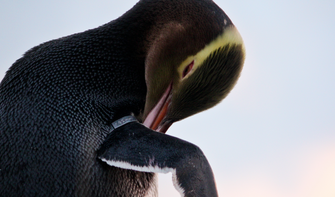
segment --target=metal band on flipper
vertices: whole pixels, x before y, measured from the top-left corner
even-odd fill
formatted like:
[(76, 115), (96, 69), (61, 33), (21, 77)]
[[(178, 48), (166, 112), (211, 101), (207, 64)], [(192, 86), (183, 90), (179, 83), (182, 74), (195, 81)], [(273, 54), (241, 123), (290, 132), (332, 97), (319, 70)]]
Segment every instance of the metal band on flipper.
[(113, 122), (112, 123), (112, 128), (109, 130), (112, 131), (126, 124), (133, 122), (138, 122), (138, 121), (134, 116), (128, 115), (130, 116), (125, 116)]

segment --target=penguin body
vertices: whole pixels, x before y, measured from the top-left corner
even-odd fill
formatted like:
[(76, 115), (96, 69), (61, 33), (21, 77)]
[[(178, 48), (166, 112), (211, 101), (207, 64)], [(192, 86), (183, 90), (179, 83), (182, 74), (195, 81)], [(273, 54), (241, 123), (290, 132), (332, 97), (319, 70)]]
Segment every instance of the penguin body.
[[(113, 39), (108, 40), (108, 31), (104, 32), (105, 37), (98, 32), (102, 29), (96, 29), (82, 33), (52, 41), (41, 45), (29, 51), (11, 67), (1, 84), (0, 95), (1, 116), (0, 131), (1, 161), (0, 192), (5, 196), (123, 196), (117, 191), (122, 191), (129, 196), (143, 196), (149, 185), (147, 180), (151, 180), (153, 175), (109, 167), (96, 159), (96, 151), (104, 140), (108, 132), (102, 129), (104, 125), (108, 125), (114, 117), (120, 117), (125, 114), (136, 113), (144, 106), (146, 88), (144, 78), (144, 68), (130, 58), (126, 57), (122, 58), (120, 54), (127, 55), (121, 48), (113, 47), (106, 47), (115, 43)], [(139, 177), (137, 181), (129, 177)], [(138, 180), (144, 183), (139, 184)]]
[[(176, 163), (185, 165), (183, 146), (176, 146), (176, 155), (165, 155), (175, 161), (166, 166), (158, 159), (153, 162), (145, 161), (141, 163), (135, 162), (132, 154), (120, 157), (118, 151), (134, 149), (121, 142), (129, 141), (124, 134), (138, 132), (138, 140), (158, 127), (164, 132), (174, 122), (215, 105), (226, 96), (236, 81), (243, 64), (243, 45), (240, 40), (214, 48), (200, 65), (194, 60), (189, 63), (189, 57), (196, 57), (207, 46), (234, 26), (222, 10), (209, 0), (186, 0), (180, 1), (142, 0), (121, 17), (100, 27), (83, 32), (47, 42), (31, 49), (12, 65), (0, 85), (0, 194), (6, 196), (156, 196), (157, 192), (154, 172), (160, 172), (161, 167), (184, 172)], [(201, 94), (194, 94), (189, 103), (180, 90), (189, 88), (194, 76), (201, 76), (202, 71), (211, 59), (215, 60), (214, 64), (221, 61), (214, 59), (222, 56), (220, 52), (223, 48), (227, 57), (225, 69), (229, 70), (228, 75), (217, 77), (215, 73), (210, 79), (224, 79), (224, 84), (208, 99), (203, 99), (199, 107), (192, 111), (187, 104), (197, 104), (192, 101)], [(183, 179), (177, 175), (178, 183), (182, 187), (181, 194), (187, 196), (198, 196), (187, 191), (209, 179), (211, 184), (207, 196), (216, 196), (214, 179), (207, 160), (202, 156), (199, 165), (205, 166), (203, 174), (191, 179), (205, 178), (192, 187), (192, 180)], [(110, 127), (116, 120), (129, 115), (135, 116), (139, 123), (128, 123), (114, 130)], [(164, 145), (164, 139), (190, 147), (197, 147), (161, 133), (157, 133), (163, 148), (174, 143)], [(157, 119), (155, 110), (162, 111), (161, 102), (168, 102), (164, 118), (158, 120), (157, 126), (151, 126)], [(147, 150), (155, 147), (145, 139), (141, 146), (137, 143), (138, 147)], [(124, 167), (117, 162), (124, 162), (140, 168)], [(159, 166), (158, 170), (140, 170), (151, 166)], [(193, 87), (201, 93), (203, 82)], [(194, 148), (195, 155), (203, 155), (199, 148)], [(162, 158), (154, 151), (151, 156), (157, 158)], [(209, 80), (207, 86), (216, 81)], [(189, 180), (191, 187), (185, 186)], [(142, 123), (150, 128), (145, 128)]]

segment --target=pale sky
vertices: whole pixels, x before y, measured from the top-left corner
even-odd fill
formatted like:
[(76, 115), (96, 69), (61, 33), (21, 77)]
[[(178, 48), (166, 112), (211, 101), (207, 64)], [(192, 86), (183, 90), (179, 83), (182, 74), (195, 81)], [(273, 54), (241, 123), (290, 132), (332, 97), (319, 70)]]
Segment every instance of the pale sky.
[[(173, 125), (167, 133), (198, 145), (206, 155), (213, 169), (220, 197), (335, 197), (335, 57), (334, 52), (335, 38), (335, 1), (328, 0), (310, 1), (290, 0), (254, 1), (233, 0), (217, 0), (216, 2), (227, 14), (235, 24), (245, 41), (247, 56), (243, 72), (235, 88), (225, 100), (217, 106)], [(23, 53), (34, 46), (46, 41), (97, 27), (116, 18), (132, 7), (138, 1), (134, 0), (115, 1), (111, 0), (75, 0), (44, 1), (40, 0), (22, 1), (1, 0), (0, 7), (0, 79), (2, 79), (6, 71), (16, 59), (20, 58)], [(160, 176), (159, 188), (161, 197), (178, 196), (172, 185), (171, 175)]]

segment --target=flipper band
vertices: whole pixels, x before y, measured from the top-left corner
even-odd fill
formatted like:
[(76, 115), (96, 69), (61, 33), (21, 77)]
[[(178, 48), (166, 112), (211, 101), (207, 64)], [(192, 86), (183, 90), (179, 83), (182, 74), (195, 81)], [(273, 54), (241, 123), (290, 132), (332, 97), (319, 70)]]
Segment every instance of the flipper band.
[(125, 116), (113, 122), (112, 121), (112, 126), (111, 131), (112, 131), (122, 126), (131, 122), (138, 122), (138, 121), (134, 116), (128, 115), (130, 116)]

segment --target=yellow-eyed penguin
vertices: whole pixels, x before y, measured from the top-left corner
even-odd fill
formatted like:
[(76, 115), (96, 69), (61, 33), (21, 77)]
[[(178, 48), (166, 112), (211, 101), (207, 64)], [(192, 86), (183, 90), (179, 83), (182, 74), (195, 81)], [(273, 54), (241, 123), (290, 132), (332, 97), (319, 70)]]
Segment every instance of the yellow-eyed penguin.
[(172, 123), (214, 106), (227, 96), (239, 77), (244, 61), (244, 46), (240, 35), (227, 15), (212, 0), (141, 0), (133, 8), (117, 19), (97, 28), (44, 43), (31, 49), (12, 65), (0, 85), (0, 196), (109, 196), (140, 197), (157, 195), (155, 176), (155, 172), (172, 172), (175, 186), (182, 196), (217, 196), (214, 178), (209, 164), (204, 155), (198, 147), (186, 141), (164, 134)]

